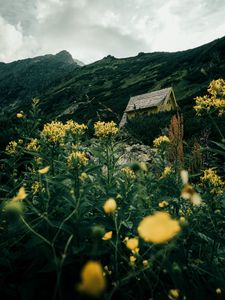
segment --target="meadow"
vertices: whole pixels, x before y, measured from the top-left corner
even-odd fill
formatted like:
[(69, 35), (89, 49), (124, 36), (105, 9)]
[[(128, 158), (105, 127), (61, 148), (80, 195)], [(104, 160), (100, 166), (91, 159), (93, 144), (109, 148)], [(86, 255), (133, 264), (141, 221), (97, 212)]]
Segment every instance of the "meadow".
[(167, 135), (158, 135), (149, 143), (155, 151), (151, 155), (151, 162), (136, 161), (121, 165), (119, 161), (124, 141), (129, 133), (119, 130), (115, 122), (96, 121), (93, 125), (80, 124), (73, 120), (50, 120), (42, 125), (39, 99), (32, 99), (32, 110), (28, 113), (18, 112), (15, 117), (18, 124), (16, 128), (18, 139), (9, 142), (2, 154), (0, 165), (1, 170), (0, 265), (0, 294), (3, 299), (92, 299), (182, 299), (225, 299), (225, 170), (224, 166), (225, 150), (224, 127), (218, 126), (217, 119), (224, 119), (225, 109), (225, 82), (221, 79), (211, 81), (206, 96), (195, 97), (195, 118), (208, 116), (217, 134), (217, 140), (206, 144), (204, 135), (194, 142), (192, 150), (187, 153), (188, 142), (184, 140), (185, 121), (180, 113), (171, 116)]

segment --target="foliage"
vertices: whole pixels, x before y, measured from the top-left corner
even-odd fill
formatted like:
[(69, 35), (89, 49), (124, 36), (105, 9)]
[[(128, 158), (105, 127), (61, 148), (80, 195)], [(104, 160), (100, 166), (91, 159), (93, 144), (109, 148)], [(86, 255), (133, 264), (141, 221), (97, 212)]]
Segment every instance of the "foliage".
[[(212, 299), (224, 297), (225, 289), (224, 277), (225, 273), (224, 226), (225, 204), (224, 177), (211, 169), (190, 174), (182, 169), (187, 162), (184, 151), (181, 160), (168, 160), (171, 141), (177, 146), (182, 140), (182, 122), (174, 119), (169, 142), (157, 143), (150, 166), (143, 162), (135, 162), (125, 165), (118, 165), (122, 142), (120, 133), (114, 122), (96, 122), (93, 131), (95, 136), (91, 139), (86, 135), (87, 127), (72, 120), (66, 121), (48, 121), (42, 127), (38, 115), (39, 110), (37, 100), (32, 107), (33, 113), (19, 116), (20, 127), (17, 139), (7, 146), (1, 161), (1, 180), (0, 257), (0, 294), (3, 299), (86, 299), (86, 297), (99, 297), (103, 299), (137, 299), (137, 292), (139, 299)], [(218, 143), (220, 151), (224, 153), (223, 143)], [(174, 127), (179, 129), (175, 135)], [(179, 154), (176, 148), (174, 153)]]
[(146, 144), (152, 144), (154, 139), (158, 136), (159, 136), (163, 133), (167, 133), (167, 132), (166, 128), (169, 127), (170, 122), (171, 118), (174, 113), (175, 112), (159, 112), (161, 113), (154, 114), (147, 116), (138, 116), (128, 121), (129, 122), (125, 125), (129, 133), (138, 140)]

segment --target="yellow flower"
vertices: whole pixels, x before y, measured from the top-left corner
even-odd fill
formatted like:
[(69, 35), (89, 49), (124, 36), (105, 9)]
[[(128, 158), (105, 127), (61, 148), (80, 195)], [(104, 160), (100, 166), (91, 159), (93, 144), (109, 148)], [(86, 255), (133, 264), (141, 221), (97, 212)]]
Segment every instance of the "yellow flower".
[(28, 151), (32, 151), (37, 152), (40, 148), (40, 144), (39, 146), (38, 141), (35, 137), (35, 139), (31, 139), (30, 143), (26, 146), (26, 148)]
[(88, 159), (85, 153), (86, 152), (77, 151), (73, 151), (68, 157), (67, 161), (69, 169), (70, 168), (72, 168), (74, 166), (79, 167), (83, 165), (86, 165), (88, 163)]
[(212, 186), (211, 193), (219, 194), (223, 193), (223, 189), (225, 185), (225, 181), (222, 180), (220, 176), (218, 176), (216, 170), (215, 172), (212, 168), (208, 168), (210, 169), (204, 170), (204, 175), (200, 177), (201, 181), (204, 182), (208, 182)]
[(182, 215), (179, 219), (181, 225), (184, 225), (186, 222), (185, 216), (184, 218)]
[(112, 231), (108, 231), (110, 232), (106, 232), (102, 238), (102, 240), (110, 240), (112, 237), (112, 233), (113, 235)]
[(148, 260), (143, 260), (142, 263), (144, 267), (147, 267), (149, 264)]
[(125, 175), (131, 178), (135, 178), (136, 176), (134, 172), (130, 167), (126, 166), (127, 167), (123, 167), (121, 170)]
[(170, 141), (168, 137), (164, 135), (159, 137), (155, 139), (154, 138), (153, 145), (156, 147), (160, 147), (162, 143), (170, 143)]
[(65, 130), (71, 132), (73, 134), (78, 135), (78, 134), (80, 135), (84, 133), (87, 128), (87, 126), (83, 124), (79, 124), (76, 122), (72, 120), (68, 120), (64, 126), (65, 126)]
[(167, 201), (162, 201), (159, 203), (159, 207), (162, 208), (163, 208), (169, 205)]
[(127, 248), (131, 250), (135, 250), (137, 247), (138, 249), (139, 241), (137, 238), (131, 238), (127, 240), (126, 239), (126, 244)]
[(50, 167), (51, 166), (46, 166), (45, 168), (38, 170), (38, 173), (41, 174), (45, 174), (49, 171)]
[(218, 293), (218, 295), (222, 293), (222, 292), (221, 288), (217, 288), (215, 291), (217, 295)]
[(36, 194), (42, 190), (42, 187), (40, 182), (36, 181), (34, 181), (31, 187), (31, 190), (33, 194)]
[(188, 184), (189, 179), (188, 178), (188, 171), (184, 170), (181, 170), (180, 174), (183, 185)]
[(171, 289), (169, 292), (169, 299), (174, 300), (174, 299), (178, 299), (179, 297), (179, 289)]
[(178, 221), (177, 220), (173, 220), (170, 215), (166, 212), (156, 212), (154, 215), (148, 216), (143, 219), (140, 223), (138, 227), (138, 232), (141, 238), (143, 238), (146, 242), (150, 242), (158, 244), (164, 243), (168, 241), (173, 238), (176, 234), (180, 232), (181, 229)]
[(21, 113), (17, 113), (16, 116), (18, 118), (23, 118), (25, 116)]
[(130, 255), (130, 262), (133, 266), (134, 265), (137, 258), (136, 257), (132, 255), (131, 257)]
[(112, 198), (110, 198), (104, 203), (103, 208), (104, 212), (108, 214), (112, 213), (116, 210), (117, 206), (117, 205), (116, 201)]
[(4, 207), (5, 211), (15, 211), (19, 213), (22, 213), (23, 209), (23, 204), (21, 202), (15, 201), (17, 202), (10, 201), (6, 203)]
[(99, 121), (94, 124), (95, 134), (98, 137), (104, 137), (111, 136), (117, 134), (119, 130), (116, 125), (117, 124), (113, 121), (109, 122), (103, 122)]
[(183, 198), (191, 201), (193, 205), (199, 206), (201, 204), (202, 200), (200, 195), (196, 192), (195, 191), (193, 187), (189, 184), (185, 184), (181, 192), (181, 197)]
[(208, 91), (209, 95), (201, 96), (199, 96), (195, 98), (196, 104), (194, 107), (195, 112), (196, 111), (197, 115), (201, 115), (202, 110), (203, 111), (210, 112), (211, 110), (216, 111), (218, 112), (218, 116), (222, 116), (225, 112), (225, 82), (222, 78), (217, 80), (213, 80), (210, 84), (207, 91)]
[(11, 155), (16, 153), (17, 151), (17, 147), (18, 145), (16, 141), (10, 141), (8, 145), (6, 147), (6, 149), (5, 149), (7, 153)]
[(82, 182), (88, 179), (89, 177), (87, 173), (83, 172), (82, 172), (79, 177), (79, 178)]
[(46, 137), (45, 138), (50, 142), (54, 142), (53, 143), (59, 142), (65, 137), (66, 133), (66, 129), (62, 122), (56, 121), (51, 121), (53, 122), (44, 124), (44, 127), (42, 131), (42, 135)]
[(103, 275), (103, 270), (102, 266), (99, 262), (93, 261), (88, 261), (84, 266), (81, 272), (81, 282), (78, 286), (78, 290), (81, 292), (94, 297), (99, 297), (104, 290), (106, 286), (106, 281)]
[(22, 186), (19, 190), (16, 196), (12, 198), (12, 200), (10, 201), (15, 202), (24, 200), (27, 196), (26, 192), (24, 187)]
[(140, 162), (139, 164), (140, 170), (144, 171), (142, 172), (147, 172), (148, 170), (147, 164), (144, 162)]
[(162, 179), (166, 177), (170, 174), (172, 173), (172, 167), (166, 166), (163, 171), (162, 176), (159, 178)]

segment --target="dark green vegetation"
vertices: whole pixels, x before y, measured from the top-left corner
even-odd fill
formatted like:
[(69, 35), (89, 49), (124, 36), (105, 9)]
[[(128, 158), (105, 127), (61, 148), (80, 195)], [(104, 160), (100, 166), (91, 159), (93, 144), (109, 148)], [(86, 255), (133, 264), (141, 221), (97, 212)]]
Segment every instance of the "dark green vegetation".
[(204, 93), (211, 79), (225, 78), (225, 38), (221, 38), (203, 46), (190, 50), (173, 53), (159, 52), (146, 54), (141, 52), (135, 57), (120, 59), (108, 56), (99, 61), (86, 66), (80, 67), (73, 61), (69, 54), (64, 51), (55, 56), (47, 56), (19, 61), (9, 64), (0, 64), (0, 105), (3, 110), (1, 117), (1, 127), (8, 127), (18, 110), (27, 110), (26, 103), (30, 101), (32, 97), (40, 97), (45, 119), (59, 117), (64, 118), (73, 117), (79, 121), (86, 121), (92, 119), (119, 120), (126, 106), (130, 96), (136, 95), (170, 86), (174, 87), (177, 100), (183, 112), (188, 112), (188, 118), (192, 119), (195, 113), (190, 111), (194, 103), (193, 98)]

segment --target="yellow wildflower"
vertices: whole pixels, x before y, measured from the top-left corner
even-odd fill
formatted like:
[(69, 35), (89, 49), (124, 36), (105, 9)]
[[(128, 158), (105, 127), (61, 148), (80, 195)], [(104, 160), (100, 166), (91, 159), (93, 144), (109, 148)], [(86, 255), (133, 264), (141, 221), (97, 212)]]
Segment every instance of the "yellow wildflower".
[(139, 241), (137, 238), (131, 238), (127, 240), (126, 241), (126, 247), (131, 250), (135, 250), (137, 247), (138, 249)]
[(65, 130), (69, 131), (73, 134), (77, 135), (78, 134), (80, 135), (84, 133), (87, 128), (87, 126), (83, 124), (80, 124), (72, 120), (68, 120), (64, 126), (65, 126)]
[(173, 238), (176, 234), (180, 232), (181, 229), (178, 221), (177, 220), (173, 220), (170, 215), (166, 212), (156, 212), (154, 215), (148, 216), (143, 219), (140, 223), (138, 227), (138, 232), (141, 238), (143, 238), (146, 242), (150, 242), (159, 244), (164, 243), (168, 241)]
[(170, 174), (172, 173), (172, 167), (168, 166), (166, 166), (163, 171), (162, 176), (159, 178), (162, 179), (166, 177)]
[(22, 186), (19, 190), (16, 196), (12, 198), (12, 200), (10, 201), (15, 202), (24, 200), (27, 196), (26, 192), (24, 187)]
[(185, 199), (189, 200), (193, 203), (192, 204), (197, 206), (201, 204), (202, 200), (200, 195), (196, 192), (195, 191), (193, 187), (189, 184), (185, 184), (181, 192), (181, 197)]
[(31, 187), (31, 190), (33, 194), (36, 194), (40, 192), (42, 188), (41, 183), (37, 181), (34, 181)]
[(53, 122), (44, 124), (44, 127), (42, 131), (42, 135), (45, 136), (48, 141), (56, 143), (56, 142), (60, 142), (65, 136), (66, 135), (66, 131), (65, 127), (62, 122), (56, 121), (51, 121)]
[(8, 145), (6, 147), (6, 149), (5, 149), (7, 153), (11, 155), (16, 153), (17, 151), (17, 147), (18, 145), (16, 141), (10, 141)]
[(46, 166), (45, 168), (38, 170), (38, 173), (41, 174), (45, 174), (49, 171), (50, 167), (51, 166)]
[(116, 125), (117, 124), (113, 121), (109, 122), (103, 122), (99, 121), (94, 124), (95, 134), (98, 137), (104, 137), (111, 136), (117, 134), (119, 130)]
[(212, 110), (212, 109), (218, 112), (218, 116), (222, 116), (225, 112), (225, 81), (222, 79), (217, 79), (219, 80), (214, 80), (210, 83), (207, 91), (208, 91), (209, 95), (201, 96), (199, 96), (195, 98), (196, 104), (194, 107), (195, 112), (196, 111), (197, 115), (201, 115), (201, 112), (204, 111), (208, 112)]
[(162, 201), (159, 203), (159, 207), (162, 208), (163, 208), (169, 205), (169, 203), (168, 202), (164, 200), (165, 201)]
[(87, 173), (86, 172), (82, 172), (79, 177), (79, 178), (82, 182), (86, 181), (89, 177)]
[(70, 153), (67, 160), (68, 166), (70, 168), (72, 168), (74, 166), (81, 167), (79, 166), (86, 165), (88, 163), (88, 159), (85, 153), (85, 152), (78, 151), (74, 151)]
[(171, 289), (169, 292), (169, 293), (168, 297), (169, 295), (169, 299), (174, 300), (179, 298), (179, 289)]
[(215, 290), (216, 294), (220, 295), (222, 292), (221, 288), (218, 288)]
[(112, 231), (108, 231), (110, 232), (106, 232), (102, 238), (102, 240), (110, 240), (112, 237), (112, 233), (113, 235)]
[(155, 147), (160, 147), (162, 143), (170, 143), (170, 142), (169, 138), (165, 135), (161, 136), (157, 137), (159, 138), (154, 139), (153, 144)]
[(134, 265), (137, 258), (136, 257), (132, 255), (131, 257), (130, 255), (130, 262), (133, 266)]
[(112, 198), (110, 198), (104, 203), (103, 208), (104, 212), (108, 214), (112, 213), (116, 210), (117, 206), (117, 205), (116, 201)]
[(147, 267), (149, 264), (148, 260), (143, 260), (142, 263), (144, 267)]
[(17, 113), (16, 116), (18, 118), (23, 118), (25, 116), (21, 113)]
[(183, 185), (188, 184), (189, 179), (188, 176), (188, 171), (184, 170), (181, 170), (180, 174)]
[(200, 178), (202, 182), (209, 182), (211, 184), (212, 188), (210, 192), (213, 193), (218, 194), (223, 193), (223, 189), (225, 185), (225, 181), (222, 180), (220, 176), (218, 176), (216, 170), (215, 172), (212, 168), (208, 168), (210, 169), (204, 170), (204, 175), (201, 177)]
[(186, 222), (185, 216), (184, 218), (182, 215), (179, 219), (181, 225), (184, 225)]
[(147, 172), (148, 170), (147, 164), (144, 162), (140, 162), (139, 164), (140, 170), (144, 171), (142, 172)]
[(40, 146), (37, 139), (35, 138), (36, 139), (31, 139), (30, 143), (26, 146), (26, 148), (28, 151), (32, 151), (37, 152), (40, 148)]
[(135, 178), (136, 176), (134, 172), (130, 167), (126, 166), (127, 167), (123, 167), (121, 170), (126, 176), (131, 178)]
[(88, 261), (84, 266), (81, 272), (81, 282), (78, 286), (78, 290), (81, 292), (94, 297), (99, 297), (104, 290), (106, 286), (106, 281), (104, 276), (103, 275), (103, 270), (102, 266), (99, 262), (93, 261)]
[(23, 209), (23, 205), (22, 203), (17, 201), (15, 202), (10, 201), (6, 203), (4, 207), (5, 211), (15, 211), (19, 213), (22, 213)]

